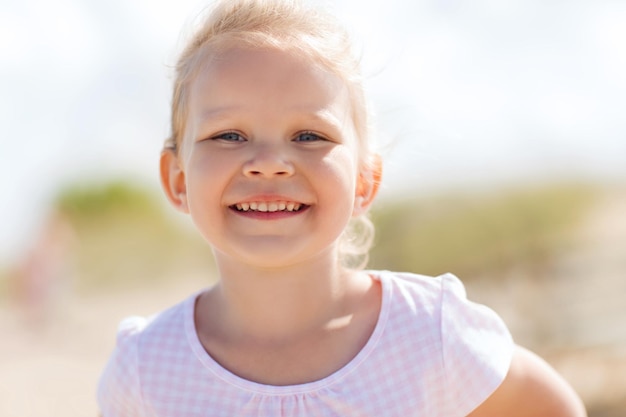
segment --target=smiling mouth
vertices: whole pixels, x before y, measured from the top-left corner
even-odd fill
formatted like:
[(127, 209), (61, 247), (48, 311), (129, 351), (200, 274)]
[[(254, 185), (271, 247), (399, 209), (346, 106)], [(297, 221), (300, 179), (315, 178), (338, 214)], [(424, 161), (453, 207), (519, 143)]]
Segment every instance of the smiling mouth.
[(274, 202), (250, 202), (240, 203), (230, 206), (230, 208), (240, 212), (298, 212), (308, 207), (307, 205), (300, 203), (285, 201), (276, 201)]

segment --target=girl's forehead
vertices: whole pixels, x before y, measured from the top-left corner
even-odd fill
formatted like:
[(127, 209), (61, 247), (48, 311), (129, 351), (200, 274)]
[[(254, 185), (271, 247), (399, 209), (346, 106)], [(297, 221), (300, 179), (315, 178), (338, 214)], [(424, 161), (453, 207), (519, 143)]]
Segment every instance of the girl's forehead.
[(267, 69), (288, 77), (285, 81), (300, 75), (305, 75), (306, 81), (312, 83), (317, 83), (325, 85), (330, 85), (334, 88), (346, 87), (342, 78), (325, 66), (315, 57), (293, 48), (282, 48), (233, 46), (227, 49), (215, 51), (203, 56), (196, 73), (196, 81), (210, 81), (214, 77), (231, 77), (236, 75), (254, 79), (264, 74)]
[(210, 56), (196, 75), (192, 89), (192, 106), (220, 104), (221, 106), (243, 102), (255, 103), (260, 99), (265, 100), (267, 105), (273, 105), (278, 108), (283, 104), (290, 107), (323, 107), (339, 103), (346, 111), (349, 106), (349, 99), (346, 86), (340, 78), (326, 69), (318, 63), (287, 50), (263, 48), (232, 48), (217, 55)]

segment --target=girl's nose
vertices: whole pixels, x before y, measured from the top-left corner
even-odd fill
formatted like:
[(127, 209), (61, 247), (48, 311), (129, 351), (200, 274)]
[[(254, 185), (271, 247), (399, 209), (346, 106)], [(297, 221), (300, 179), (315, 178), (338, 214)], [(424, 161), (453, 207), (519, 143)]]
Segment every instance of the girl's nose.
[(251, 177), (258, 177), (269, 178), (277, 176), (280, 177), (287, 177), (293, 175), (294, 171), (294, 167), (285, 152), (278, 149), (274, 146), (264, 146), (257, 149), (250, 159), (244, 164), (243, 169), (244, 175)]

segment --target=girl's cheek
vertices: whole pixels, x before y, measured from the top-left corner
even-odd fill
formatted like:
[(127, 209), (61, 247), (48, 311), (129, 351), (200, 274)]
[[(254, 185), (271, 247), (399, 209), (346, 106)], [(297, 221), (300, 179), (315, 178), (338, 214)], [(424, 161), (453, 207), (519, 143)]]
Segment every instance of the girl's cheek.
[(357, 156), (349, 147), (338, 147), (331, 151), (323, 161), (326, 166), (339, 175), (349, 178), (352, 177), (356, 178), (357, 172)]
[(190, 156), (190, 168), (199, 173), (213, 171), (220, 171), (231, 162), (228, 156), (210, 149), (202, 143), (198, 143)]

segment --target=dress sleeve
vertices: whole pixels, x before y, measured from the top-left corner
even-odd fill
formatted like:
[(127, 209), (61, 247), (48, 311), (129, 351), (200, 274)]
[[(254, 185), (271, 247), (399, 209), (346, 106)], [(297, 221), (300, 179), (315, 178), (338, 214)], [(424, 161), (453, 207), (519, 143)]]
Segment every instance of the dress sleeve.
[(513, 353), (514, 343), (506, 326), (502, 320), (494, 311), (483, 305), (467, 301), (464, 285), (453, 274), (442, 275), (441, 325), (442, 351), (445, 376), (446, 396), (446, 409), (443, 416), (466, 416), (488, 398), (504, 380), (508, 371)]
[(144, 417), (140, 384), (138, 372), (138, 346), (139, 332), (144, 326), (145, 319), (138, 317), (133, 317), (123, 320), (119, 327), (116, 346), (100, 378), (97, 391), (97, 399), (102, 417)]

